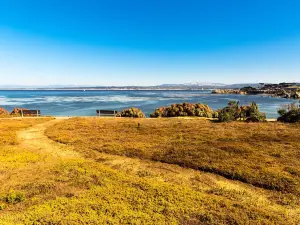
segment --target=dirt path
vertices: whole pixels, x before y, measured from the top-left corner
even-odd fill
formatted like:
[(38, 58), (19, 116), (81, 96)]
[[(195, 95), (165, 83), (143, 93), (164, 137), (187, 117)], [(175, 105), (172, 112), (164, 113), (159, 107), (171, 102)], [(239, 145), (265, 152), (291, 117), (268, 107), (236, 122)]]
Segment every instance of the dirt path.
[(72, 147), (51, 140), (44, 134), (46, 129), (51, 126), (63, 120), (67, 119), (69, 118), (55, 118), (57, 119), (53, 120), (40, 124), (34, 126), (20, 131), (17, 134), (18, 140), (20, 144), (20, 146), (31, 150), (35, 152), (41, 153), (45, 153), (50, 154), (55, 157), (66, 158), (77, 158), (81, 157), (79, 153), (74, 151)]
[(219, 193), (222, 197), (233, 196), (241, 202), (241, 204), (252, 205), (268, 210), (282, 212), (279, 210), (284, 210), (291, 216), (299, 216), (298, 208), (286, 209), (275, 202), (270, 200), (270, 195), (272, 198), (272, 192), (251, 186), (238, 181), (233, 181), (217, 175), (180, 167), (180, 166), (138, 159), (95, 152), (93, 159), (89, 158), (84, 159), (84, 156), (74, 150), (72, 146), (67, 145), (56, 142), (48, 138), (45, 134), (46, 129), (55, 124), (70, 119), (66, 117), (48, 121), (20, 131), (17, 134), (19, 147), (44, 156), (36, 162), (30, 163), (24, 168), (19, 168), (8, 171), (2, 179), (3, 183), (2, 189), (9, 189), (12, 184), (17, 187), (26, 184), (30, 184), (29, 186), (35, 183), (43, 184), (48, 182), (52, 179), (54, 183), (58, 185), (54, 196), (63, 196), (67, 193), (75, 193), (80, 194), (82, 190), (74, 188), (66, 183), (55, 182), (55, 174), (51, 174), (54, 166), (66, 160), (75, 161), (78, 159), (101, 163), (110, 168), (120, 171), (129, 176), (135, 176), (160, 182), (165, 182), (177, 185), (182, 185), (203, 193)]
[(144, 160), (122, 156), (108, 154), (95, 151), (93, 159), (87, 159), (75, 150), (73, 146), (71, 146), (53, 141), (45, 135), (46, 129), (55, 124), (63, 121), (69, 119), (68, 117), (58, 117), (53, 120), (19, 131), (17, 135), (20, 146), (33, 152), (44, 155), (48, 157), (50, 156), (54, 157), (54, 161), (68, 159), (80, 159), (78, 158), (89, 160), (96, 161), (114, 169), (130, 174), (141, 176), (152, 177), (156, 179), (178, 184), (188, 184), (190, 187), (195, 185), (199, 188), (210, 188), (214, 186), (218, 183), (222, 186), (229, 186), (234, 189), (247, 186), (237, 181), (231, 181), (217, 175), (186, 168), (183, 168), (177, 165), (169, 164), (158, 162), (154, 162), (150, 160)]
[[(85, 159), (96, 161), (114, 169), (139, 176), (152, 176), (157, 179), (179, 184), (186, 183), (193, 183), (194, 178), (200, 176), (206, 181), (203, 183), (210, 183), (202, 186), (209, 186), (214, 185), (217, 180), (218, 176), (213, 176), (213, 179), (210, 174), (200, 172), (195, 170), (183, 168), (179, 166), (145, 160), (138, 159), (102, 153), (95, 151), (95, 159)], [(63, 118), (59, 117), (55, 119), (44, 123), (42, 123), (20, 131), (17, 134), (19, 145), (20, 147), (45, 156), (46, 157), (53, 157), (53, 161), (49, 161), (52, 163), (59, 160), (85, 158), (80, 153), (76, 152), (73, 147), (60, 143), (54, 141), (48, 138), (45, 134), (46, 129), (55, 124), (70, 118)]]
[[(259, 189), (248, 186), (238, 181), (232, 181), (217, 175), (186, 168), (175, 165), (158, 162), (154, 162), (149, 160), (144, 160), (122, 156), (112, 155), (95, 151), (93, 159), (90, 158), (85, 160), (96, 161), (114, 169), (133, 175), (151, 177), (155, 179), (178, 184), (184, 184), (197, 189), (207, 190), (216, 186), (232, 190), (246, 190), (252, 192)], [(18, 132), (18, 139), (21, 147), (40, 154), (54, 157), (54, 161), (68, 159), (82, 159), (85, 157), (75, 151), (73, 147), (60, 143), (54, 141), (50, 139), (45, 135), (45, 131), (47, 128), (69, 118), (56, 118), (56, 119), (22, 130)]]

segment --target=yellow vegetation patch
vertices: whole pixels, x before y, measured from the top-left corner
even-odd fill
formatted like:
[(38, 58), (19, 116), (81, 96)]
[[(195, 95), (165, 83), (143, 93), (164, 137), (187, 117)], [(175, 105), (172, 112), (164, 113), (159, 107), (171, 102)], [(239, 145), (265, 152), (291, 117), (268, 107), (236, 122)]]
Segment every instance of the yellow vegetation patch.
[(77, 118), (55, 125), (47, 130), (47, 135), (54, 140), (73, 145), (77, 150), (88, 154), (95, 150), (101, 152), (164, 162), (218, 174), (230, 179), (237, 180), (270, 190), (275, 190), (288, 193), (300, 194), (300, 163), (299, 158), (300, 140), (299, 125), (287, 125), (279, 123), (217, 123), (201, 120), (140, 119), (136, 120), (128, 119), (117, 120), (111, 119), (104, 120), (95, 118), (91, 119), (84, 119)]
[[(295, 193), (283, 194), (279, 192), (256, 188), (248, 184), (230, 180), (210, 173), (204, 173), (198, 170), (188, 169), (172, 164), (166, 164), (155, 161), (150, 150), (161, 145), (167, 145), (170, 140), (184, 143), (187, 136), (184, 131), (189, 129), (190, 124), (176, 125), (181, 120), (148, 120), (73, 119), (61, 121), (55, 120), (37, 124), (32, 128), (26, 125), (27, 129), (19, 133), (18, 129), (24, 129), (23, 121), (19, 121), (16, 138), (14, 144), (0, 146), (0, 160), (4, 169), (0, 170), (0, 224), (143, 224), (296, 224), (300, 222), (298, 198)], [(105, 146), (110, 137), (115, 151), (126, 156), (128, 149), (135, 149), (135, 140), (141, 148), (139, 159), (131, 152), (134, 157), (118, 156), (101, 153), (99, 146)], [(66, 146), (48, 139), (44, 134), (44, 129), (55, 124), (47, 130), (47, 135), (55, 136), (59, 142), (70, 143)], [(180, 135), (170, 133), (169, 126), (174, 122)], [(101, 132), (108, 124), (114, 126), (115, 130), (107, 129)], [(153, 130), (159, 133), (153, 141)], [(201, 126), (205, 129), (205, 121), (200, 122)], [(161, 129), (166, 133), (162, 136)], [(138, 127), (143, 130), (135, 131)], [(125, 137), (132, 142), (126, 141)]]
[(198, 192), (185, 186), (181, 186), (134, 177), (126, 175), (108, 168), (98, 163), (79, 161), (74, 161), (67, 164), (62, 164), (55, 168), (56, 173), (59, 180), (72, 183), (72, 185), (89, 189), (85, 193), (75, 197), (63, 197), (29, 209), (24, 216), (24, 220), (26, 224), (31, 224), (39, 220), (39, 224), (46, 224), (50, 223), (59, 224), (155, 224), (206, 224), (235, 223), (242, 224), (246, 221), (260, 223), (270, 223), (273, 221), (284, 223), (280, 215), (274, 214), (258, 208), (242, 205), (237, 201), (227, 200), (226, 198)]
[(36, 162), (40, 159), (39, 155), (36, 154), (29, 151), (27, 151), (24, 149), (20, 149), (14, 146), (15, 147), (11, 147), (5, 146), (7, 147), (2, 147), (0, 153), (0, 171), (3, 170), (5, 170), (9, 168), (16, 168), (22, 166), (26, 166), (27, 163), (31, 163)]
[(11, 119), (0, 119), (0, 146), (17, 144), (16, 135), (17, 137), (16, 132), (21, 129), (27, 128), (31, 126), (51, 120), (53, 119), (51, 118), (31, 118), (21, 119), (13, 118)]

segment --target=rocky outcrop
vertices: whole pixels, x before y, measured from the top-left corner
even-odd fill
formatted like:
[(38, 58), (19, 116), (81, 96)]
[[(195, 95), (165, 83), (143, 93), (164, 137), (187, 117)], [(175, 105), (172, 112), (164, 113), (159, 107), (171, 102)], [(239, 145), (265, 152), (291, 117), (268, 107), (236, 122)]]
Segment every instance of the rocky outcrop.
[(286, 88), (278, 88), (276, 85), (276, 88), (271, 88), (273, 87), (268, 88), (264, 87), (262, 88), (258, 88), (246, 87), (239, 89), (217, 89), (212, 91), (212, 94), (233, 94), (252, 95), (262, 94), (269, 95), (274, 97), (278, 97), (290, 99), (300, 99), (300, 89), (293, 90)]
[(291, 97), (295, 99), (300, 99), (300, 91), (294, 91), (293, 93), (292, 91)]
[(212, 93), (213, 94), (240, 94), (240, 90), (236, 89), (215, 89), (217, 90), (213, 90)]
[(294, 91), (282, 89), (283, 90), (277, 90), (273, 92), (275, 93), (271, 94), (275, 97), (280, 97), (290, 99), (300, 99), (300, 91)]
[(213, 90), (212, 93), (213, 94), (246, 94), (248, 93), (242, 90), (236, 89), (215, 89), (217, 90)]

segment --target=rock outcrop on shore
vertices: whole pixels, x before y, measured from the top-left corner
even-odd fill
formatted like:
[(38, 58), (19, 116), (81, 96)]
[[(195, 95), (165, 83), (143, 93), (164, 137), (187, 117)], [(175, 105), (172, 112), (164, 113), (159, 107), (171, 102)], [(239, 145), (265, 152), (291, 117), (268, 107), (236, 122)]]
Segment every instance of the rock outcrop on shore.
[(295, 99), (300, 99), (300, 91), (292, 91), (284, 90), (280, 90), (278, 91), (273, 95), (276, 97), (290, 98)]
[(294, 91), (296, 92), (292, 93), (292, 98), (296, 99), (300, 99), (300, 91)]
[(274, 97), (278, 97), (292, 99), (300, 99), (300, 87), (290, 88), (292, 87), (283, 87), (279, 85), (266, 85), (260, 88), (246, 87), (239, 89), (217, 89), (212, 91), (212, 94), (233, 94), (252, 95), (262, 94), (269, 95)]
[(278, 90), (268, 90), (264, 93), (270, 95), (273, 97), (278, 97), (290, 99), (300, 99), (300, 90), (291, 90), (285, 89), (282, 89)]
[(213, 94), (247, 94), (247, 93), (238, 89), (215, 89), (217, 90), (213, 90), (212, 93)]

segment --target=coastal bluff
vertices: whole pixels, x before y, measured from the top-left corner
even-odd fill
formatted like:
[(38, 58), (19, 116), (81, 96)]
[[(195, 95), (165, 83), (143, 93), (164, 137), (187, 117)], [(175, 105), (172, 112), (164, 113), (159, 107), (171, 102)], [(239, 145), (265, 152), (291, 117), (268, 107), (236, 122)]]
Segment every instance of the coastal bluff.
[(256, 88), (249, 86), (238, 89), (216, 89), (211, 92), (213, 94), (233, 94), (250, 95), (254, 95), (261, 94), (268, 95), (274, 97), (278, 97), (290, 99), (300, 99), (300, 85), (295, 83), (281, 83), (277, 84), (260, 84), (260, 86)]

